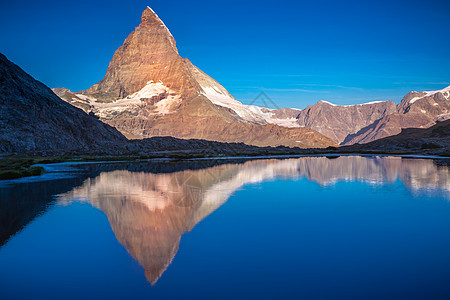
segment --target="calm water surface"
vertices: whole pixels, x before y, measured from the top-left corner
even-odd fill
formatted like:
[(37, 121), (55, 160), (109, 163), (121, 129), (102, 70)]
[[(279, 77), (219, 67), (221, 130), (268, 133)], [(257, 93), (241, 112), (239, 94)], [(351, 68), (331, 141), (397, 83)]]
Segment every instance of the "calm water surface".
[(44, 180), (0, 185), (0, 299), (240, 299), (450, 299), (450, 176), (448, 162), (441, 160), (354, 156), (331, 159), (323, 157), (245, 161), (209, 161), (114, 164), (93, 164), (59, 167)]

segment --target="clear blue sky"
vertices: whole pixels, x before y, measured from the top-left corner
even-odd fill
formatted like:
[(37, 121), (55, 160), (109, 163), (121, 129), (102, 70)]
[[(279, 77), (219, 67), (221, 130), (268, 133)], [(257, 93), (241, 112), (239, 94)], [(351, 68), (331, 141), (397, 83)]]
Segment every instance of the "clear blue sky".
[(450, 84), (450, 1), (392, 1), (263, 1), (206, 1), (129, 0), (125, 1), (66, 1), (42, 0), (38, 1), (3, 1), (0, 5), (0, 51), (36, 78), (51, 87), (65, 87), (75, 90), (86, 89), (103, 77), (113, 53), (128, 35), (139, 23), (141, 13), (148, 4), (158, 13), (174, 35), (181, 55), (188, 58), (196, 65), (224, 85), (239, 100), (247, 104), (263, 90), (281, 107), (304, 107), (321, 99), (340, 104), (351, 104), (376, 100), (393, 100), (397, 103), (408, 91), (441, 89)]

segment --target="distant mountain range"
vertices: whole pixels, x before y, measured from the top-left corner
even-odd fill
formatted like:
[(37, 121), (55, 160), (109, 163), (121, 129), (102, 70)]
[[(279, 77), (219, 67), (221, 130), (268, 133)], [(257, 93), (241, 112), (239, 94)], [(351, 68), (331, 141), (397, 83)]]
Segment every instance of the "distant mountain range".
[[(368, 143), (399, 134), (406, 128), (429, 128), (438, 122), (450, 119), (450, 87), (430, 92), (412, 92), (406, 95), (398, 105), (391, 101), (380, 101), (356, 105), (342, 106), (323, 101), (302, 109), (291, 108), (275, 109), (243, 104), (235, 99), (223, 86), (196, 67), (188, 59), (180, 57), (173, 36), (162, 21), (151, 8), (147, 7), (142, 14), (141, 23), (114, 54), (104, 78), (87, 90), (76, 92), (63, 88), (50, 89), (27, 74), (0, 53), (0, 152), (32, 152), (49, 153), (68, 152), (100, 154), (144, 153), (169, 150), (213, 149), (224, 153), (227, 146), (216, 142), (241, 143), (227, 153), (239, 151), (250, 152), (256, 150), (245, 145), (262, 147), (281, 146), (304, 148), (323, 148)], [(439, 144), (445, 148), (450, 146)]]
[(288, 108), (284, 109), (272, 109), (250, 105), (245, 105), (235, 99), (223, 86), (193, 65), (189, 60), (179, 56), (174, 38), (163, 22), (151, 8), (147, 7), (141, 16), (141, 24), (128, 37), (123, 44), (115, 53), (104, 78), (88, 90), (75, 93), (63, 88), (54, 89), (55, 93), (66, 101), (96, 115), (103, 121), (115, 127), (127, 137), (136, 139), (157, 136), (171, 136), (179, 138), (194, 138), (226, 142), (243, 142), (247, 144), (259, 146), (276, 146), (281, 145), (306, 148), (366, 143), (382, 138), (400, 133), (403, 128), (426, 128), (436, 124), (436, 121), (450, 118), (450, 87), (435, 92), (411, 92), (397, 105), (391, 101), (380, 101), (356, 105), (342, 106), (323, 101), (303, 109)]

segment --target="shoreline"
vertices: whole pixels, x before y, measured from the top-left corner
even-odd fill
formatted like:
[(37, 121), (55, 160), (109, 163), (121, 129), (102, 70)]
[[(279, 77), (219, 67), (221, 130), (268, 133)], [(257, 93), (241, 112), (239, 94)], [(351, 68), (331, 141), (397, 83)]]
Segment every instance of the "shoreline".
[[(181, 155), (178, 157), (153, 157), (143, 158), (143, 156), (105, 156), (81, 157), (68, 157), (64, 158), (60, 157), (46, 158), (38, 157), (34, 158), (30, 157), (22, 157), (8, 158), (13, 164), (17, 161), (34, 159), (33, 163), (25, 170), (33, 168), (40, 168), (44, 171), (40, 175), (34, 176), (25, 176), (13, 178), (0, 178), (0, 187), (6, 185), (51, 180), (74, 177), (80, 170), (70, 166), (76, 166), (94, 164), (113, 164), (126, 163), (179, 162), (187, 162), (219, 160), (221, 161), (232, 160), (247, 160), (274, 159), (285, 159), (311, 157), (327, 157), (333, 159), (342, 156), (381, 157), (397, 157), (413, 159), (418, 159), (449, 160), (450, 156), (442, 156), (430, 154), (418, 154), (372, 153), (360, 153), (356, 152), (350, 153), (329, 152), (325, 153), (281, 154), (223, 156), (221, 155), (216, 156), (206, 155), (202, 156), (196, 155)], [(0, 162), (5, 158), (0, 157)], [(17, 171), (17, 169), (11, 169), (11, 171)]]

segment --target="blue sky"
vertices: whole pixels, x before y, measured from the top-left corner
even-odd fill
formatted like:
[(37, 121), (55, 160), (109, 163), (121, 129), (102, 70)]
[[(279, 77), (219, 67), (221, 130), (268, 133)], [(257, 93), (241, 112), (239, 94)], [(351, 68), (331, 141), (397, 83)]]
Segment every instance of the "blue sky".
[(450, 1), (286, 1), (252, 1), (165, 1), (161, 0), (143, 1), (61, 1), (43, 0), (39, 1), (3, 1), (0, 5), (0, 51), (36, 78), (51, 87), (65, 87), (75, 90), (86, 89), (103, 77), (114, 52), (133, 29), (139, 24), (141, 13), (148, 4), (158, 13), (174, 35), (181, 55), (188, 58), (196, 65), (224, 85), (239, 100), (249, 104), (262, 90), (280, 107), (304, 107), (319, 100), (326, 100), (339, 104), (351, 104), (376, 100), (393, 100), (397, 103), (408, 91), (441, 89), (450, 84)]

